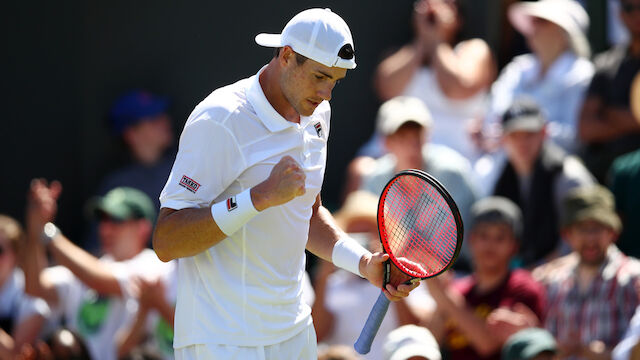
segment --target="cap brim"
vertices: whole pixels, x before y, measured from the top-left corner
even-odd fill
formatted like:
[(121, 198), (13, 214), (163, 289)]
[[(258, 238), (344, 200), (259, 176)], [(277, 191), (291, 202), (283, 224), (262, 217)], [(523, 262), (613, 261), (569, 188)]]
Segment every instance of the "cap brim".
[(512, 119), (506, 124), (503, 129), (505, 133), (516, 131), (526, 131), (535, 132), (539, 131), (544, 127), (545, 123), (541, 121), (539, 117), (522, 117), (524, 118)]
[(622, 224), (618, 215), (612, 212), (598, 209), (593, 209), (587, 208), (575, 214), (575, 216), (570, 219), (566, 222), (565, 226), (570, 226), (578, 222), (591, 220), (596, 221), (606, 226), (608, 226), (616, 232), (620, 232), (622, 228)]
[(88, 218), (98, 220), (105, 215), (117, 220), (126, 220), (132, 218), (132, 213), (128, 209), (110, 204), (106, 202), (100, 197), (97, 196), (90, 199), (87, 203), (85, 210), (85, 212)]
[(256, 43), (262, 46), (269, 47), (282, 47), (281, 40), (281, 34), (274, 34), (263, 33), (256, 35), (255, 40)]

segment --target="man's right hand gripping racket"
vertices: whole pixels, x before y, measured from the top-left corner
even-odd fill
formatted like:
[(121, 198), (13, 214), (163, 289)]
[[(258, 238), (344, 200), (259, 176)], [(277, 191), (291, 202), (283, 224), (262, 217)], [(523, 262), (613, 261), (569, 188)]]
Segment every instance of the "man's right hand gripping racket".
[[(419, 279), (426, 279), (441, 274), (453, 264), (462, 247), (463, 226), (459, 210), (447, 190), (432, 176), (422, 171), (413, 169), (403, 171), (397, 174), (387, 183), (380, 197), (377, 214), (379, 235), (385, 252), (389, 255), (389, 259), (384, 265), (383, 289), (388, 283), (396, 286)], [(361, 354), (369, 353), (372, 343), (389, 306), (389, 301), (382, 292), (373, 307), (360, 335), (354, 345), (355, 350)]]

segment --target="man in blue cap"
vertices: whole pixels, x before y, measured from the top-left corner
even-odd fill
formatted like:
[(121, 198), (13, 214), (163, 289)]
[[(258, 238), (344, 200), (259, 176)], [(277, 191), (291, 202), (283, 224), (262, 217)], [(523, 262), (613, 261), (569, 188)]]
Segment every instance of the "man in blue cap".
[(142, 191), (153, 200), (157, 209), (159, 205), (159, 194), (163, 187), (172, 164), (171, 148), (174, 140), (170, 119), (167, 113), (168, 100), (143, 90), (134, 90), (125, 93), (116, 100), (109, 114), (110, 123), (113, 133), (122, 139), (129, 152), (129, 164), (108, 174), (103, 180), (99, 188), (99, 194), (104, 195), (108, 190), (121, 186), (133, 187)]

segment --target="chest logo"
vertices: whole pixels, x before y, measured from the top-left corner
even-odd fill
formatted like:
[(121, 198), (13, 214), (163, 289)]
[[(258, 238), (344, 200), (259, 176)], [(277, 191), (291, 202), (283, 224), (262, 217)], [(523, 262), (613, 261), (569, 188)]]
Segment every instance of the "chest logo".
[(189, 191), (193, 193), (196, 193), (200, 186), (200, 184), (185, 175), (184, 174), (179, 183), (179, 185), (185, 188)]
[(321, 123), (320, 122), (316, 122), (318, 123), (315, 123), (314, 127), (318, 136), (318, 137), (322, 138), (323, 136)]

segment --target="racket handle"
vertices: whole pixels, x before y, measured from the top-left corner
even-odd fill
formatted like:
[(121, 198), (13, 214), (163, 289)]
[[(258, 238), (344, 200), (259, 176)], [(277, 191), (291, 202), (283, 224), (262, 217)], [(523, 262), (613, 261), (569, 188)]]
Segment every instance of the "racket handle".
[(365, 354), (369, 353), (373, 341), (376, 335), (388, 309), (390, 302), (385, 295), (381, 292), (372, 309), (363, 328), (359, 337), (354, 345), (355, 350), (360, 354)]

